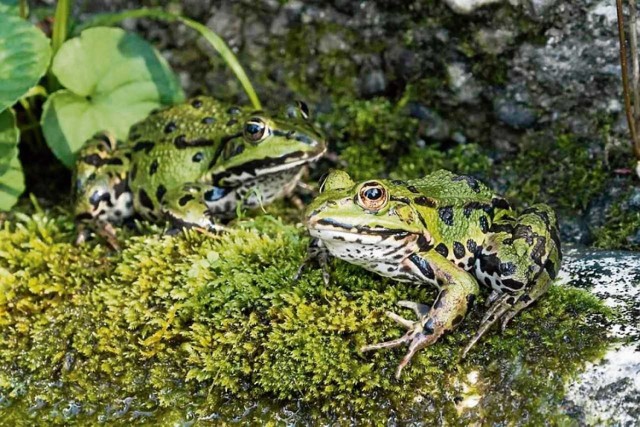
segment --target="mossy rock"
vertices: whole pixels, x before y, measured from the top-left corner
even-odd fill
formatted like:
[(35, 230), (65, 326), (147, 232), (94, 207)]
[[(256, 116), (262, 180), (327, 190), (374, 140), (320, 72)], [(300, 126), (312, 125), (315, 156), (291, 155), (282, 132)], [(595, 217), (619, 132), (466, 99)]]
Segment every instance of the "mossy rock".
[(319, 271), (311, 270), (298, 281), (291, 280), (304, 257), (308, 240), (302, 225), (287, 225), (270, 214), (235, 221), (230, 232), (218, 237), (192, 232), (173, 237), (163, 236), (161, 227), (144, 225), (122, 233), (123, 251), (114, 253), (98, 241), (75, 247), (73, 225), (68, 213), (41, 212), (28, 215), (16, 213), (3, 221), (0, 237), (0, 425), (133, 424), (166, 425), (217, 422), (295, 423), (316, 422), (348, 424), (352, 419), (364, 419), (373, 424), (384, 424), (389, 420), (464, 425), (476, 421), (500, 421), (516, 424), (559, 423), (567, 419), (560, 406), (565, 381), (577, 373), (586, 361), (600, 356), (607, 345), (604, 320), (609, 312), (594, 296), (576, 289), (556, 286), (536, 305), (516, 318), (504, 333), (490, 331), (465, 360), (460, 360), (460, 350), (478, 326), (481, 310), (475, 310), (459, 330), (418, 354), (398, 382), (392, 375), (405, 349), (362, 354), (357, 349), (364, 344), (399, 336), (403, 332), (383, 315), (401, 299), (429, 302), (436, 296), (432, 289), (387, 280), (341, 261), (334, 261), (331, 286), (324, 285)]

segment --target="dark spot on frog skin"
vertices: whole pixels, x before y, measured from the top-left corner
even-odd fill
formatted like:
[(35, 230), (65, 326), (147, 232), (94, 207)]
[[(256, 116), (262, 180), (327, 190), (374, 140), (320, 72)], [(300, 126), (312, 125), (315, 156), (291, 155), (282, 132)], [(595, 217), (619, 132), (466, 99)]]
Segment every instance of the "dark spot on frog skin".
[(483, 233), (487, 233), (489, 230), (489, 225), (487, 217), (483, 215), (484, 216), (480, 217), (479, 222), (480, 228)]
[(122, 194), (129, 191), (128, 185), (126, 179), (121, 179), (115, 184), (113, 188), (114, 190), (114, 194), (116, 199), (119, 199)]
[(469, 294), (467, 297), (467, 308), (468, 310), (472, 308), (473, 307), (475, 303), (476, 297), (474, 294)]
[(90, 213), (86, 212), (82, 213), (81, 213), (75, 216), (75, 220), (78, 221), (85, 221), (93, 219), (93, 217)]
[(455, 317), (452, 322), (452, 326), (455, 327), (459, 325), (462, 321), (464, 318), (464, 316), (460, 315), (459, 315)]
[(194, 196), (190, 194), (185, 194), (187, 195), (183, 195), (178, 201), (178, 204), (182, 207), (183, 207), (190, 201), (195, 199), (195, 197)]
[(229, 127), (233, 126), (238, 123), (238, 120), (234, 118), (230, 119), (226, 124), (227, 127)]
[(415, 203), (422, 206), (425, 206), (433, 208), (437, 206), (437, 201), (431, 198), (423, 196), (419, 196), (414, 199)]
[(227, 110), (227, 113), (231, 115), (236, 115), (240, 114), (241, 111), (240, 108), (236, 107), (232, 107)]
[(420, 251), (424, 251), (425, 252), (431, 249), (432, 247), (431, 243), (428, 240), (424, 235), (420, 235), (417, 240), (417, 244)]
[(401, 180), (392, 180), (391, 183), (395, 185), (406, 185), (406, 182)]
[(198, 163), (203, 160), (203, 153), (201, 152), (197, 152), (197, 153), (193, 155), (192, 160), (193, 162)]
[(134, 164), (131, 170), (130, 177), (131, 181), (134, 181), (136, 179), (137, 173), (137, 165)]
[(499, 197), (494, 197), (491, 202), (491, 205), (496, 208), (508, 210), (510, 207), (509, 203), (503, 198)]
[(516, 291), (521, 289), (524, 287), (524, 283), (521, 282), (513, 279), (500, 279), (500, 283), (509, 290)]
[(206, 191), (203, 195), (205, 201), (208, 202), (213, 202), (218, 200), (222, 198), (227, 195), (230, 191), (229, 189), (217, 187), (215, 187), (211, 189)]
[(501, 263), (499, 266), (499, 274), (502, 275), (506, 276), (515, 274), (516, 270), (517, 269), (515, 264), (511, 262), (507, 262), (505, 263)]
[(159, 164), (157, 159), (154, 159), (149, 168), (149, 174), (150, 176), (155, 174), (157, 171)]
[(151, 199), (144, 189), (140, 189), (138, 193), (140, 204), (144, 207), (151, 211), (155, 210), (154, 209), (154, 205)]
[(429, 318), (423, 327), (423, 334), (428, 335), (430, 335), (434, 333), (435, 327), (434, 323), (435, 323), (433, 319)]
[(194, 108), (201, 108), (203, 104), (202, 100), (198, 99), (196, 99), (192, 101), (191, 104)]
[(412, 185), (410, 185), (406, 187), (410, 192), (418, 194), (419, 193), (420, 193), (418, 189), (414, 186)]
[(410, 200), (408, 198), (404, 197), (390, 196), (389, 200), (399, 202), (409, 205), (407, 204), (410, 204)]
[(485, 277), (484, 280), (483, 279), (485, 285), (490, 288), (492, 287), (492, 282), (490, 278), (489, 277)]
[(133, 142), (134, 142), (142, 137), (142, 135), (138, 133), (134, 133), (129, 136), (129, 139)]
[(447, 246), (443, 243), (439, 243), (435, 248), (436, 253), (437, 252), (444, 257), (448, 257), (448, 250)]
[(548, 259), (545, 264), (544, 267), (551, 279), (555, 279), (557, 275), (557, 270), (555, 265), (552, 260)]
[(513, 224), (505, 223), (501, 221), (502, 222), (492, 224), (491, 228), (491, 232), (494, 233), (504, 233), (513, 234), (514, 230)]
[(156, 192), (156, 197), (159, 202), (161, 202), (167, 190), (165, 186), (161, 184), (157, 187)]
[(213, 124), (215, 122), (215, 118), (211, 116), (206, 116), (208, 117), (204, 117), (201, 121), (202, 124), (209, 125)]
[(174, 132), (177, 128), (177, 126), (175, 122), (171, 121), (167, 123), (164, 128), (164, 133), (167, 134)]
[(452, 179), (453, 182), (464, 181), (466, 181), (467, 184), (474, 192), (479, 193), (481, 190), (479, 181), (472, 177), (468, 176), (460, 175), (462, 176), (457, 176)]
[(453, 243), (453, 252), (456, 258), (458, 259), (462, 259), (465, 255), (466, 253), (465, 248), (463, 244), (457, 241), (456, 241), (454, 242)]
[(449, 226), (453, 226), (454, 224), (454, 215), (453, 208), (450, 206), (446, 207), (443, 207), (438, 209), (438, 213), (440, 218), (443, 222), (445, 224)]
[(525, 294), (520, 297), (519, 302), (521, 302), (525, 304), (529, 303), (531, 301), (531, 297), (527, 294)]
[(133, 147), (133, 152), (138, 152), (144, 150), (146, 154), (149, 154), (152, 149), (154, 148), (155, 144), (154, 142), (150, 141), (139, 141), (141, 142), (137, 142)]
[[(428, 262), (424, 259), (420, 257), (416, 254), (409, 255), (409, 260), (415, 265), (416, 265), (422, 274), (428, 279), (432, 280), (435, 278), (435, 274), (432, 268)], [(403, 266), (402, 271), (406, 271), (405, 269), (409, 266)], [(408, 271), (412, 271), (409, 267)]]
[(187, 141), (186, 137), (183, 133), (174, 139), (174, 144), (176, 148), (181, 149), (189, 148), (194, 147), (202, 147), (211, 146), (215, 143), (213, 140), (204, 138), (199, 138), (189, 141)]
[(475, 254), (476, 254), (477, 247), (477, 243), (472, 239), (468, 239), (467, 242), (467, 249), (470, 253)]
[(97, 154), (92, 154), (82, 157), (81, 161), (85, 163), (96, 167), (100, 167), (104, 165), (123, 165), (122, 159), (118, 158), (104, 158)]

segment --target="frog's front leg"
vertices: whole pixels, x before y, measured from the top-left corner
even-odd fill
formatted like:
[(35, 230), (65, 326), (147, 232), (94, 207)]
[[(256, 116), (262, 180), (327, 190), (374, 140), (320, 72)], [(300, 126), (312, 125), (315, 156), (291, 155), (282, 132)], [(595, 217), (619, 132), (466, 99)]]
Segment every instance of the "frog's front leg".
[(331, 255), (323, 243), (319, 238), (312, 238), (307, 248), (307, 255), (304, 261), (299, 267), (297, 272), (294, 277), (294, 281), (298, 281), (306, 269), (311, 265), (316, 264), (321, 268), (323, 280), (326, 286), (330, 284), (330, 268), (329, 263), (331, 259)]
[(421, 281), (435, 284), (442, 283), (439, 293), (430, 309), (417, 303), (402, 301), (398, 305), (411, 308), (419, 315), (419, 321), (413, 322), (405, 319), (394, 313), (386, 313), (389, 317), (407, 328), (408, 332), (403, 337), (390, 341), (361, 347), (361, 351), (366, 351), (384, 348), (396, 347), (405, 343), (409, 345), (409, 350), (398, 366), (396, 377), (399, 378), (402, 370), (418, 350), (432, 344), (445, 333), (454, 329), (461, 323), (474, 301), (479, 291), (478, 283), (473, 276), (459, 267), (453, 264), (437, 252), (431, 251), (410, 256), (404, 262), (403, 270), (413, 275)]
[(208, 184), (196, 183), (187, 183), (169, 190), (160, 196), (161, 210), (167, 219), (171, 221), (174, 227), (169, 234), (184, 228), (193, 228), (211, 231), (222, 231), (226, 228), (215, 221), (234, 216), (237, 203), (237, 195), (235, 189), (220, 187)]

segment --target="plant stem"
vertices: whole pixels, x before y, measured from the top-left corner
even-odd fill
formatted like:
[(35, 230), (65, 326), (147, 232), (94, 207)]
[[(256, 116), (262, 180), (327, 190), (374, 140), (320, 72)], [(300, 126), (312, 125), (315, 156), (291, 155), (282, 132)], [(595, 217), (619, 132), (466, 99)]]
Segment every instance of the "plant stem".
[(635, 0), (629, 0), (629, 32), (630, 52), (632, 64), (632, 72), (633, 76), (631, 85), (633, 92), (633, 96), (634, 116), (636, 128), (637, 130), (639, 125), (640, 115), (640, 68), (638, 54), (637, 20), (637, 10)]
[(19, 3), (19, 12), (20, 16), (22, 19), (26, 19), (27, 17), (27, 4), (26, 0), (20, 0)]
[(58, 0), (57, 6), (55, 11), (54, 20), (54, 24), (52, 34), (52, 54), (55, 55), (55, 54), (63, 43), (66, 40), (69, 26), (69, 18), (71, 7), (70, 0)]
[(629, 91), (629, 84), (626, 48), (626, 40), (624, 28), (624, 20), (622, 8), (622, 0), (616, 0), (617, 15), (618, 21), (619, 45), (620, 58), (622, 78), (623, 88), (623, 95), (624, 99), (626, 116), (631, 136), (634, 153), (637, 159), (640, 161), (640, 144), (638, 142), (634, 117)]
[[(69, 26), (69, 19), (71, 8), (71, 2), (68, 0), (58, 0), (54, 17), (54, 22), (51, 41), (52, 53), (53, 58), (57, 52), (67, 38)], [(51, 71), (50, 68), (47, 74), (47, 81), (50, 94), (60, 87), (59, 83)]]
[(18, 101), (23, 108), (29, 120), (29, 129), (32, 130), (36, 143), (38, 147), (44, 147), (44, 142), (43, 142), (41, 134), (39, 130), (40, 126), (40, 122), (31, 109), (31, 103), (25, 98), (23, 98)]

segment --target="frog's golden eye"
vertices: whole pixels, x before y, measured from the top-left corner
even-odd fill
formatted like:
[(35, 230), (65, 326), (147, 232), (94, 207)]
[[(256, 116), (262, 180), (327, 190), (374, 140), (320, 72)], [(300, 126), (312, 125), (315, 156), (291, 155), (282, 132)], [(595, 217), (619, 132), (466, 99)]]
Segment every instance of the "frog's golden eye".
[(380, 184), (375, 182), (371, 182), (362, 186), (358, 195), (359, 204), (365, 209), (372, 211), (377, 211), (386, 205), (388, 198), (387, 190)]
[(269, 135), (269, 130), (267, 124), (260, 118), (255, 117), (248, 120), (245, 124), (243, 132), (246, 139), (251, 142), (258, 142), (262, 140)]

